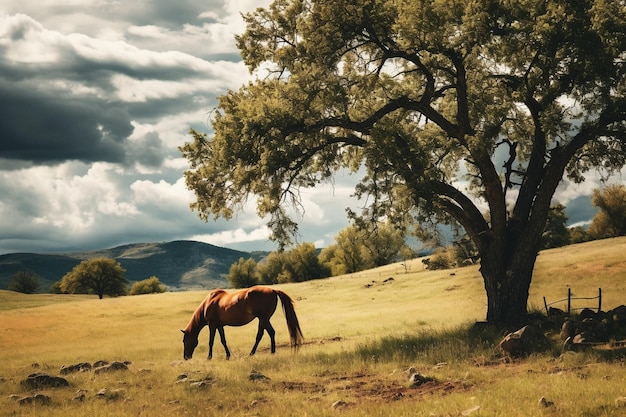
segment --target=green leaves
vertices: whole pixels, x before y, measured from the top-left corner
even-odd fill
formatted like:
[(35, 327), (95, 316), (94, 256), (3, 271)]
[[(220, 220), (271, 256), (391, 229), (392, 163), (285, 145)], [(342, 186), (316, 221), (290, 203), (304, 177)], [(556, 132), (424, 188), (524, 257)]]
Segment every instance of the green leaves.
[[(432, 219), (459, 222), (474, 238), (490, 227), (496, 241), (513, 237), (507, 230), (507, 213), (513, 210), (517, 221), (530, 222), (532, 213), (548, 213), (549, 202), (565, 170), (578, 179), (590, 166), (620, 167), (624, 144), (624, 36), (624, 8), (606, 0), (563, 1), (463, 1), (389, 0), (302, 1), (279, 0), (246, 16), (247, 30), (236, 38), (244, 60), (258, 80), (222, 96), (213, 123), (215, 134), (211, 139), (193, 131), (194, 142), (181, 148), (184, 157), (190, 160), (191, 168), (186, 174), (187, 184), (199, 197), (192, 207), (205, 220), (214, 215), (228, 218), (251, 198), (256, 198), (258, 215), (269, 218), (276, 239), (286, 244), (298, 229), (285, 206), (300, 206), (299, 190), (330, 179), (338, 169), (367, 170), (363, 181), (355, 192), (372, 203), (365, 215), (402, 221)], [(507, 202), (505, 192), (514, 186), (518, 200)], [(489, 223), (485, 223), (481, 210), (490, 212)]]
[(91, 291), (96, 294), (101, 298), (105, 295), (113, 296), (124, 295), (126, 294), (127, 279), (123, 275), (125, 271), (118, 262), (113, 259), (105, 258), (95, 258), (88, 260), (82, 261), (63, 277), (60, 284), (60, 288), (63, 292), (74, 293), (85, 293)]

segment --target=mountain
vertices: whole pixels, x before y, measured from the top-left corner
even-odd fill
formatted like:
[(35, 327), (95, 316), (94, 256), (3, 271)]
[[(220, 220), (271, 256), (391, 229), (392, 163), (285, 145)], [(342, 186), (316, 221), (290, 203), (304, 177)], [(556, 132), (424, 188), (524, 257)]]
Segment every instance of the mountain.
[(0, 255), (0, 289), (6, 289), (14, 273), (21, 271), (32, 271), (37, 277), (41, 285), (41, 291), (46, 292), (54, 282), (58, 281), (75, 266), (84, 260), (102, 257), (115, 259), (126, 270), (125, 276), (131, 283), (155, 276), (172, 291), (199, 288), (212, 288), (228, 286), (227, 276), (230, 266), (241, 258), (247, 259), (251, 257), (257, 261), (262, 259), (268, 254), (264, 252), (243, 252), (194, 241), (174, 241), (162, 243), (139, 243), (92, 251), (56, 254), (19, 253)]

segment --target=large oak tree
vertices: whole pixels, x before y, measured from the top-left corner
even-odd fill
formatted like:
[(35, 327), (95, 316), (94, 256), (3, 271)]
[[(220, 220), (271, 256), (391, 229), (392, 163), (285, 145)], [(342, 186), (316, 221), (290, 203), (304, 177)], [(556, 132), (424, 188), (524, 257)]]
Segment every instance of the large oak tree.
[(268, 216), (274, 239), (286, 243), (298, 228), (288, 208), (299, 203), (299, 190), (329, 180), (342, 168), (367, 172), (355, 189), (358, 197), (369, 197), (363, 217), (389, 220), (402, 227), (427, 221), (454, 222), (463, 227), (478, 249), (487, 298), (487, 321), (497, 324), (517, 324), (525, 319), (532, 273), (553, 194), (565, 176), (581, 182), (588, 171), (597, 168), (606, 176), (623, 168), (626, 158), (626, 5), (622, 0), (277, 0), (267, 8), (245, 15), (247, 30), (236, 39), (244, 61), (257, 76), (257, 80), (221, 97), (213, 122), (214, 136), (192, 131), (194, 140), (180, 149), (191, 164), (185, 179), (198, 198), (192, 205), (201, 218), (230, 217), (252, 196), (256, 196), (258, 215)]

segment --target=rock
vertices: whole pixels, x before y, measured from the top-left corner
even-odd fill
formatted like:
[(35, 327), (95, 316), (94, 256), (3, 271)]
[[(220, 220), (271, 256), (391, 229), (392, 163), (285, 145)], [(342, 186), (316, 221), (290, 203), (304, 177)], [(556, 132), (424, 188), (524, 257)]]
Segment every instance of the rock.
[(98, 374), (104, 372), (109, 372), (121, 370), (128, 370), (128, 368), (126, 364), (122, 362), (112, 362), (112, 363), (100, 366), (94, 369), (94, 373)]
[(561, 340), (565, 341), (569, 338), (574, 337), (576, 333), (576, 323), (572, 320), (566, 320), (563, 324), (561, 328), (560, 335)]
[(342, 400), (338, 400), (333, 403), (332, 406), (333, 409), (338, 409), (346, 407), (350, 404), (349, 403)]
[(509, 357), (518, 357), (527, 355), (533, 352), (540, 351), (546, 348), (549, 344), (547, 337), (542, 332), (532, 325), (527, 325), (512, 333), (507, 334), (499, 344), (499, 348)]
[(73, 400), (82, 402), (85, 398), (88, 391), (84, 389), (80, 389), (78, 390), (77, 390), (73, 398), (71, 399)]
[(75, 372), (91, 370), (92, 368), (91, 364), (86, 362), (82, 362), (84, 363), (80, 363), (71, 365), (65, 365), (61, 367), (60, 372), (62, 374), (64, 374), (75, 373)]
[(26, 388), (32, 390), (46, 388), (52, 388), (63, 387), (70, 386), (67, 380), (61, 377), (52, 376), (44, 373), (36, 373), (28, 376), (25, 380), (21, 381), (21, 385)]
[(120, 389), (108, 390), (110, 389), (104, 388), (97, 392), (96, 395), (99, 399), (100, 398), (108, 400), (116, 400), (124, 397), (124, 390)]
[(584, 335), (586, 340), (592, 342), (601, 342), (607, 340), (607, 332), (605, 324), (601, 321), (594, 318), (585, 318), (579, 324), (577, 329), (577, 333)]
[(189, 387), (196, 388), (208, 388), (212, 386), (213, 385), (213, 381), (211, 380), (204, 380), (200, 381), (191, 382)]
[(585, 308), (580, 312), (579, 317), (580, 320), (584, 320), (589, 318), (592, 319), (596, 319), (597, 317), (597, 313), (592, 310), (588, 308)]
[(410, 376), (409, 381), (410, 385), (413, 387), (419, 386), (429, 382), (435, 380), (431, 377), (424, 376), (418, 373), (414, 373)]
[(553, 317), (561, 317), (565, 316), (565, 312), (562, 310), (558, 308), (553, 307), (549, 307), (547, 314), (548, 316)]
[(625, 305), (621, 305), (612, 310), (608, 313), (611, 318), (618, 326), (622, 326), (626, 325), (626, 307)]
[(263, 381), (270, 380), (270, 378), (255, 370), (252, 370), (249, 375), (248, 378), (252, 381), (259, 381), (259, 380)]
[(32, 396), (23, 397), (17, 400), (20, 405), (26, 405), (35, 403), (43, 405), (47, 405), (51, 403), (51, 398), (48, 396), (41, 394), (37, 394)]
[(554, 402), (548, 400), (544, 397), (541, 397), (538, 402), (538, 405), (543, 407), (546, 408), (554, 406)]

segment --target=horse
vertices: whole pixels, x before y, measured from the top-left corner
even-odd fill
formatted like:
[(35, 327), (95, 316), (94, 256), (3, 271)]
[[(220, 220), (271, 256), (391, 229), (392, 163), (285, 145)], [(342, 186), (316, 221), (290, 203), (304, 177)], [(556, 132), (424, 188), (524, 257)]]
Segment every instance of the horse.
[(255, 286), (250, 288), (240, 290), (230, 293), (222, 289), (218, 289), (211, 291), (194, 312), (187, 326), (183, 330), (184, 360), (191, 359), (195, 348), (198, 344), (198, 335), (204, 326), (209, 326), (209, 344), (208, 359), (211, 359), (216, 329), (219, 333), (228, 360), (232, 356), (225, 340), (224, 326), (243, 326), (258, 318), (258, 331), (250, 355), (254, 355), (265, 330), (269, 334), (271, 343), (271, 354), (275, 353), (275, 331), (271, 324), (270, 319), (276, 310), (278, 298), (280, 298), (290, 337), (291, 348), (297, 348), (304, 340), (294, 306), (293, 300), (283, 291), (263, 286)]

